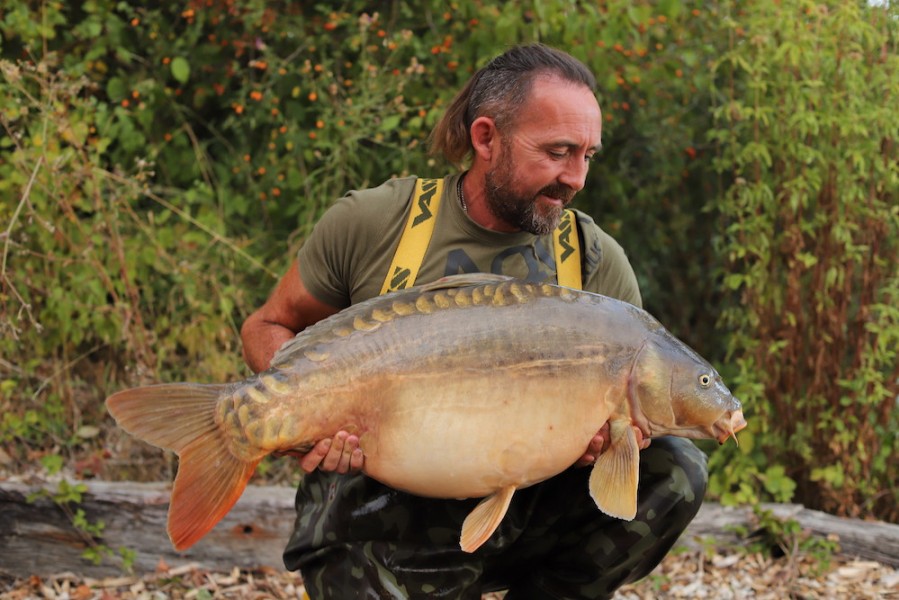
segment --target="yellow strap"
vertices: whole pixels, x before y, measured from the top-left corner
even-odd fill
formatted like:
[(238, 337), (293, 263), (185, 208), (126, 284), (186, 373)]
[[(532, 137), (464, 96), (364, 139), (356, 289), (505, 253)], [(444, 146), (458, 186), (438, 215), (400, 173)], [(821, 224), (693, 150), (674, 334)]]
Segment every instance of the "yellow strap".
[(426, 179), (418, 178), (413, 195), (411, 209), (397, 249), (381, 290), (381, 294), (407, 288), (414, 284), (432, 235), (444, 185), (443, 179)]
[(576, 218), (574, 212), (566, 209), (563, 213), (560, 224), (553, 233), (553, 242), (556, 265), (558, 284), (564, 286), (576, 289), (583, 289), (579, 236), (577, 231)]

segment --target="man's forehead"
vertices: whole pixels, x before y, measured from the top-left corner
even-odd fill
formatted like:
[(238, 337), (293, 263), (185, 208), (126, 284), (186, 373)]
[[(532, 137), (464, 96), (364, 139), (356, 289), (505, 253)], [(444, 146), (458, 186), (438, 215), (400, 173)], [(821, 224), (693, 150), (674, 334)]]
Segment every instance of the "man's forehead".
[(516, 128), (529, 129), (533, 133), (540, 132), (544, 141), (553, 140), (558, 145), (582, 148), (585, 144), (598, 150), (601, 148), (601, 134), (602, 124), (601, 113), (598, 102), (589, 87), (556, 78), (539, 78), (540, 85), (532, 89), (530, 96), (519, 112)]

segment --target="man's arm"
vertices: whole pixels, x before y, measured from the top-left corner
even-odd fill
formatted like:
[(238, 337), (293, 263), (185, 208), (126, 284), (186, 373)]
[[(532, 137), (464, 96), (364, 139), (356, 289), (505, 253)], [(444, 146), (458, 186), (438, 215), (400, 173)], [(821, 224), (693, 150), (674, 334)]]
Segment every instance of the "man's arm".
[[(255, 373), (268, 368), (275, 353), (283, 344), (305, 328), (339, 311), (339, 309), (319, 301), (307, 290), (300, 277), (299, 264), (294, 262), (279, 282), (268, 300), (245, 321), (241, 329), (244, 360)], [(344, 473), (361, 469), (364, 461), (358, 438), (343, 431), (335, 433), (334, 438), (321, 440), (307, 454), (297, 454), (302, 469), (309, 474), (317, 468)]]

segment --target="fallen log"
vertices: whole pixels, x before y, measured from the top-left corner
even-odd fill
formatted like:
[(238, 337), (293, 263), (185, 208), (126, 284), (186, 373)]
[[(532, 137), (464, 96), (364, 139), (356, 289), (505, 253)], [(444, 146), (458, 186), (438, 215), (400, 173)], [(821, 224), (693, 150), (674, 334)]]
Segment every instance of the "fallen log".
[[(249, 486), (233, 509), (205, 538), (184, 553), (175, 551), (165, 531), (170, 490), (167, 484), (122, 482), (86, 481), (87, 490), (78, 504), (66, 509), (44, 495), (28, 502), (28, 496), (39, 491), (42, 487), (0, 482), (0, 573), (13, 576), (46, 575), (69, 571), (90, 577), (104, 577), (122, 573), (125, 562), (118, 552), (121, 547), (134, 552), (132, 567), (136, 573), (152, 573), (161, 563), (173, 568), (193, 564), (212, 569), (272, 567), (284, 569), (281, 555), (294, 518), (292, 488)], [(73, 525), (71, 513), (78, 509), (83, 510), (86, 521), (92, 524), (103, 522), (102, 531), (92, 537)], [(107, 549), (113, 552), (98, 565), (82, 557), (90, 547)]]
[[(201, 541), (185, 552), (176, 552), (169, 541), (165, 529), (170, 489), (167, 484), (122, 482), (85, 481), (86, 491), (77, 505), (61, 506), (48, 496), (28, 497), (43, 489), (55, 489), (55, 485), (27, 485), (20, 483), (0, 482), (0, 574), (13, 577), (44, 576), (70, 571), (89, 577), (107, 577), (122, 573), (125, 561), (117, 552), (122, 547), (133, 553), (132, 569), (138, 573), (153, 573), (161, 564), (171, 568), (193, 565), (212, 570), (269, 568), (284, 569), (281, 554), (294, 519), (294, 489), (286, 487), (249, 486), (231, 512)], [(783, 520), (792, 519), (814, 535), (838, 539), (842, 554), (899, 567), (899, 525), (880, 522), (841, 518), (795, 505), (766, 504), (761, 507)], [(685, 543), (695, 542), (699, 538), (711, 538), (726, 543), (739, 543), (735, 528), (755, 528), (756, 520), (750, 507), (726, 507), (706, 502), (681, 540)], [(104, 524), (100, 531), (73, 525), (73, 513), (81, 509), (88, 524)], [(84, 558), (84, 551), (91, 548), (110, 551), (98, 565)]]

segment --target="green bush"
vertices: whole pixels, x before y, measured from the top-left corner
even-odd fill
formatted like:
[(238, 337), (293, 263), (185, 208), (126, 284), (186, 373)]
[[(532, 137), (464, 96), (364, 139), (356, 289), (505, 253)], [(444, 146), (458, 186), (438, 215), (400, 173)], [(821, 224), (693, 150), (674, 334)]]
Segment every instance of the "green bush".
[[(734, 183), (715, 203), (728, 225), (720, 250), (726, 272), (723, 284), (734, 296), (722, 319), (731, 332), (728, 349), (739, 370), (734, 379), (753, 416), (745, 455), (715, 474), (722, 489), (745, 484), (729, 492), (746, 501), (747, 482), (756, 477), (769, 492), (796, 487), (796, 498), (810, 506), (849, 516), (875, 515), (895, 521), (899, 518), (899, 489), (895, 487), (899, 423), (899, 167), (899, 111), (894, 110), (899, 91), (899, 32), (895, 14), (853, 3), (785, 1), (755, 4), (732, 24), (745, 32), (714, 67), (736, 83), (721, 90), (724, 100), (716, 111), (717, 125), (710, 136), (722, 148), (716, 164)], [(717, 456), (719, 464), (734, 458), (731, 452)]]

